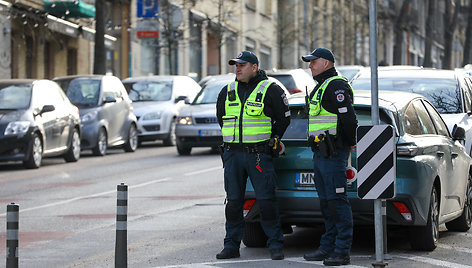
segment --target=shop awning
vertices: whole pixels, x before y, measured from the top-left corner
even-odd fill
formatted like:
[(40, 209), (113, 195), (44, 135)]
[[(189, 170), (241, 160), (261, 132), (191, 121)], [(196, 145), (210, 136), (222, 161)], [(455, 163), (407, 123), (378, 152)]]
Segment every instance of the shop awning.
[(80, 0), (43, 0), (44, 5), (45, 3), (44, 9), (51, 14), (58, 17), (73, 18), (91, 18), (95, 17), (95, 6), (85, 3)]

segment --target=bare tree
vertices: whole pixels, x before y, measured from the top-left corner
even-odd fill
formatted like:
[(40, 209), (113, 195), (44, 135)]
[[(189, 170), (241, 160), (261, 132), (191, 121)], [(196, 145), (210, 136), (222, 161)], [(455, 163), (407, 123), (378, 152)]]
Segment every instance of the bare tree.
[(178, 71), (177, 68), (177, 56), (179, 40), (181, 40), (183, 35), (183, 30), (179, 29), (179, 28), (175, 21), (176, 13), (180, 8), (174, 5), (168, 0), (160, 0), (160, 13), (159, 20), (161, 28), (161, 35), (164, 42), (163, 47), (167, 48), (167, 58), (169, 66), (169, 71), (171, 75), (176, 75)]
[(407, 23), (408, 15), (410, 8), (412, 0), (403, 0), (401, 8), (395, 21), (394, 30), (394, 35), (395, 35), (394, 39), (393, 64), (395, 65), (399, 65), (403, 63), (401, 61), (402, 57), (403, 30), (407, 29), (408, 27)]
[[(277, 66), (281, 69), (287, 68), (292, 66), (285, 66), (284, 55), (288, 54), (287, 51), (289, 49), (293, 49), (293, 42), (297, 37), (297, 30), (295, 26), (294, 20), (298, 18), (297, 16), (286, 16), (279, 14), (276, 27), (277, 35), (278, 57), (278, 61)], [(277, 9), (280, 11), (285, 10), (295, 10), (295, 4), (290, 1), (281, 1), (279, 0), (277, 4), (278, 5)], [(312, 21), (311, 25), (315, 24)], [(301, 25), (305, 25), (305, 23)]]
[(444, 19), (445, 23), (444, 30), (444, 51), (442, 69), (452, 69), (452, 49), (454, 37), (455, 30), (456, 30), (458, 14), (459, 12), (460, 4), (458, 0), (445, 0), (445, 15)]
[(103, 1), (97, 0), (95, 1), (96, 17), (95, 39), (94, 56), (94, 63), (93, 74), (105, 74), (106, 70), (105, 46), (104, 41), (105, 27), (104, 8), (105, 2)]
[(472, 49), (472, 1), (470, 1), (468, 10), (467, 15), (467, 26), (465, 35), (466, 37), (464, 47), (464, 52), (462, 65), (464, 66), (469, 63), (472, 63), (471, 51)]
[(434, 0), (429, 0), (428, 3), (428, 13), (427, 18), (425, 24), (425, 53), (423, 66), (426, 67), (432, 67), (432, 61), (431, 54), (433, 38), (434, 38), (433, 33), (433, 27), (434, 29), (433, 22), (435, 17), (435, 13), (436, 1)]

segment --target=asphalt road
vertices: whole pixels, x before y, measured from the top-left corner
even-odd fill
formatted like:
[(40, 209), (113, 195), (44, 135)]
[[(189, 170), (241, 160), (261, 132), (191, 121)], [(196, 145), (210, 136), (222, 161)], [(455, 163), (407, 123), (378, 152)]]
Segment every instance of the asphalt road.
[[(128, 267), (322, 267), (322, 262), (307, 262), (302, 259), (303, 254), (315, 250), (319, 243), (323, 228), (296, 228), (294, 233), (285, 237), (285, 261), (270, 261), (267, 249), (241, 247), (241, 258), (225, 261), (215, 260), (215, 254), (221, 250), (224, 234), (224, 202), (223, 171), (219, 156), (208, 149), (194, 149), (191, 156), (178, 156), (174, 147), (166, 147), (156, 144), (145, 144), (134, 153), (125, 153), (121, 150), (111, 150), (106, 157), (95, 157), (85, 152), (77, 163), (65, 163), (61, 158), (45, 159), (41, 168), (37, 170), (26, 170), (19, 164), (0, 163), (0, 204), (4, 204), (0, 210), (0, 268), (5, 264), (6, 207), (11, 201), (20, 205), (20, 220), (19, 251), (20, 267), (114, 267), (116, 231), (115, 227), (117, 184), (124, 183), (128, 185)], [(462, 233), (448, 232), (442, 228), (439, 248), (432, 252), (416, 252), (410, 250), (406, 232), (400, 229), (388, 229), (388, 267), (472, 267), (472, 232)], [(371, 267), (375, 260), (375, 239), (372, 228), (355, 228), (350, 267)]]

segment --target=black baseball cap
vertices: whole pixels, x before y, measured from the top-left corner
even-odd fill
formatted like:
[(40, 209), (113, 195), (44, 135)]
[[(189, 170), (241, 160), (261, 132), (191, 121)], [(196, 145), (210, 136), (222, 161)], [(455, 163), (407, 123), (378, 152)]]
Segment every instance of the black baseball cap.
[(233, 65), (237, 63), (236, 62), (240, 63), (244, 63), (249, 62), (253, 64), (259, 65), (259, 62), (257, 56), (253, 53), (249, 51), (242, 51), (236, 58), (229, 60), (229, 65)]
[(333, 53), (328, 49), (326, 48), (316, 48), (311, 54), (307, 55), (301, 57), (303, 61), (308, 62), (310, 62), (310, 60), (321, 58), (328, 60), (334, 63), (335, 61)]

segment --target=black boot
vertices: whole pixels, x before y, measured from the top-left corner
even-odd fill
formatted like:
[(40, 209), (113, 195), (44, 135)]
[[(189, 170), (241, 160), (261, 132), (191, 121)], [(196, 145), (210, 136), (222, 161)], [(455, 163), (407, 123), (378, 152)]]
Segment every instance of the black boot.
[(314, 252), (309, 254), (304, 254), (304, 259), (308, 261), (322, 261), (329, 257), (329, 253), (324, 251), (320, 249), (318, 249)]
[(239, 249), (236, 249), (224, 248), (221, 252), (216, 255), (216, 258), (219, 259), (225, 259), (236, 258), (240, 257)]
[(327, 266), (335, 266), (346, 265), (350, 264), (350, 257), (349, 255), (333, 254), (333, 255), (329, 257), (324, 260), (323, 264)]
[(274, 249), (270, 250), (271, 258), (273, 260), (283, 260), (284, 258), (283, 250), (280, 248), (276, 248), (278, 249)]

